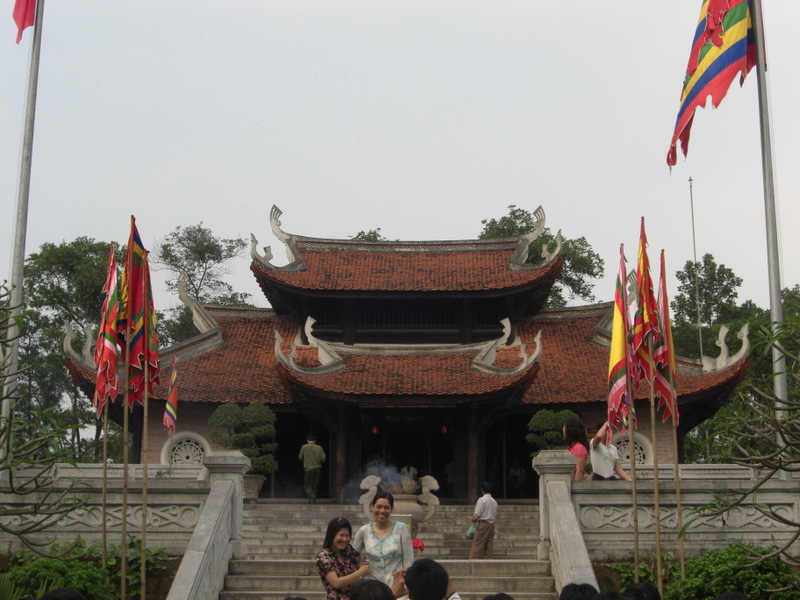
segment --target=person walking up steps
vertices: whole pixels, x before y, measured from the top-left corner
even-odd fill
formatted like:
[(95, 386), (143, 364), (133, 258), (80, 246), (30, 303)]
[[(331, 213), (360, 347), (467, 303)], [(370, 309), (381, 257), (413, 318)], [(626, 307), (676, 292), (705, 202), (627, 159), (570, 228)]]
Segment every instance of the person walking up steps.
[(316, 436), (310, 433), (307, 437), (307, 443), (302, 446), (299, 455), (299, 460), (303, 461), (304, 473), (304, 491), (311, 504), (316, 503), (318, 485), (320, 480), (322, 464), (326, 461), (326, 456), (324, 450), (316, 444)]

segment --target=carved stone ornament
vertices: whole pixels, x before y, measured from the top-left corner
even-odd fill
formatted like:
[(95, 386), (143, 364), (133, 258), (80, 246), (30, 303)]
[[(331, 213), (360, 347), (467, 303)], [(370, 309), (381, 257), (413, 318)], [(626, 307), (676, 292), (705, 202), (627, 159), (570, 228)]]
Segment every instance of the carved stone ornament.
[(749, 323), (746, 323), (741, 329), (737, 335), (738, 339), (742, 340), (742, 344), (740, 350), (731, 357), (726, 342), (726, 337), (729, 329), (725, 324), (720, 328), (719, 335), (716, 344), (720, 349), (720, 355), (716, 358), (706, 356), (702, 356), (703, 371), (708, 372), (722, 370), (742, 360), (749, 352), (750, 347), (749, 334)]
[(503, 329), (503, 333), (499, 338), (487, 342), (481, 351), (472, 362), (472, 369), (485, 374), (504, 376), (514, 375), (524, 371), (537, 360), (541, 353), (541, 330), (537, 333), (535, 338), (536, 348), (533, 354), (528, 355), (526, 351), (526, 345), (521, 343), (517, 340), (514, 345), (519, 348), (520, 364), (514, 368), (508, 369), (501, 368), (494, 365), (497, 355), (497, 349), (505, 346), (511, 332), (511, 327), (509, 318), (504, 318), (501, 322)]
[(527, 264), (529, 249), (530, 244), (541, 236), (545, 229), (546, 217), (543, 207), (539, 205), (533, 214), (535, 218), (534, 228), (530, 231), (521, 235), (516, 249), (510, 260), (509, 267), (513, 270), (517, 270), (536, 269), (544, 267), (557, 257), (561, 250), (562, 242), (561, 231), (559, 230), (555, 238), (553, 248), (547, 247), (542, 247), (542, 254), (544, 259), (540, 264), (534, 265)]

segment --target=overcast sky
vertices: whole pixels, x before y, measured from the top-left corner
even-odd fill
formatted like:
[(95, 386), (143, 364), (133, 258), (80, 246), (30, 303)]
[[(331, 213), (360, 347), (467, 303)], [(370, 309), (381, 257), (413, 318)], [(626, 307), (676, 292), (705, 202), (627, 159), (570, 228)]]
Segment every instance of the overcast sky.
[[(542, 204), (550, 227), (569, 237), (584, 236), (606, 261), (606, 276), (595, 289), (599, 301), (612, 299), (619, 243), (625, 243), (633, 267), (641, 215), (646, 218), (652, 264), (663, 247), (672, 273), (693, 257), (688, 177), (693, 177), (698, 256), (708, 252), (745, 280), (740, 297), (768, 306), (766, 246), (755, 71), (741, 88), (735, 83), (718, 110), (704, 109), (696, 115), (688, 158), (670, 172), (665, 161), (700, 3), (696, 0), (662, 2), (362, 0), (246, 0), (46, 0), (27, 244), (28, 254), (45, 242), (69, 241), (81, 235), (125, 242), (132, 213), (148, 249), (175, 227), (203, 222), (221, 237), (256, 237), (282, 260), (285, 255), (269, 229), (269, 207), (279, 205), (285, 232), (342, 239), (378, 226), (389, 239), (418, 240), (475, 238), (485, 217), (502, 217), (511, 203), (532, 211)], [(782, 254), (782, 287), (799, 284), (800, 133), (797, 25), (800, 21), (800, 1), (764, 0)], [(32, 29), (17, 47), (11, 0), (6, 0), (0, 35), (0, 281), (9, 277), (24, 102)], [(249, 271), (249, 256), (240, 258), (229, 281), (266, 305)], [(159, 292), (158, 309), (178, 301)]]

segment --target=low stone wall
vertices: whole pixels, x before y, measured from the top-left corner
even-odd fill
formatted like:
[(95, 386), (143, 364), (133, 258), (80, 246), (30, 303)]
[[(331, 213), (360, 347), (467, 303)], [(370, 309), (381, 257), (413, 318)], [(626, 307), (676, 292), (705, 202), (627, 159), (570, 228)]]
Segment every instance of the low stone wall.
[[(769, 507), (791, 520), (800, 522), (800, 478), (782, 479), (776, 476), (761, 487), (755, 500), (750, 500), (715, 517), (697, 517), (694, 510), (713, 503), (718, 495), (749, 488), (756, 479), (752, 469), (730, 465), (681, 465), (680, 489), (683, 524), (689, 523), (684, 540), (684, 549), (687, 556), (696, 556), (709, 549), (725, 547), (733, 539), (766, 546), (791, 539), (794, 530), (761, 514), (753, 502)], [(547, 483), (551, 481), (566, 481), (569, 487), (569, 495), (583, 541), (593, 561), (617, 558), (629, 559), (634, 546), (633, 493), (632, 484), (622, 481), (569, 481), (569, 472), (574, 465), (574, 458), (565, 451), (545, 451), (534, 458), (534, 467), (540, 475), (540, 509), (542, 529), (542, 553), (546, 554), (555, 541), (551, 539), (550, 520), (551, 508), (547, 499)], [(653, 556), (656, 551), (655, 532), (655, 484), (652, 466), (636, 466), (636, 492), (640, 556)], [(678, 553), (679, 534), (676, 485), (673, 464), (659, 467), (659, 512), (661, 551)]]

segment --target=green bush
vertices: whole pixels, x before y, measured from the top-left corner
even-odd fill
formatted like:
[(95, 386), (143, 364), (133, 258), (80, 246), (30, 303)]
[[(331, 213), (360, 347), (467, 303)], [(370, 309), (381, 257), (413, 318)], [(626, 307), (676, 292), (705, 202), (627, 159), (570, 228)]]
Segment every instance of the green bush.
[(51, 585), (53, 581), (57, 579), (63, 587), (71, 587), (81, 592), (90, 600), (105, 600), (116, 596), (117, 592), (111, 579), (98, 563), (79, 560), (67, 560), (52, 558), (39, 557), (18, 566), (8, 572), (8, 578), (16, 587), (26, 595), (37, 595), (42, 587)]
[(738, 544), (732, 544), (723, 549), (712, 550), (699, 557), (686, 561), (686, 580), (682, 582), (678, 579), (671, 581), (664, 589), (664, 600), (682, 600), (688, 598), (695, 600), (712, 600), (718, 595), (727, 591), (739, 591), (752, 600), (799, 600), (800, 590), (791, 590), (772, 593), (768, 591), (799, 585), (798, 577), (792, 574), (790, 566), (778, 558), (768, 558), (757, 564), (753, 564), (759, 555), (766, 555), (771, 551), (765, 548)]
[(222, 447), (238, 449), (251, 460), (251, 473), (267, 475), (276, 471), (278, 466), (274, 456), (277, 445), (274, 441), (276, 433), (275, 425), (276, 415), (267, 405), (256, 403), (252, 403), (242, 407), (237, 404), (221, 404), (211, 415), (208, 422), (209, 426), (226, 429), (226, 435), (215, 432), (210, 435), (211, 441)]
[(534, 447), (535, 451), (546, 449), (564, 448), (565, 444), (562, 431), (564, 423), (568, 418), (573, 417), (577, 418), (577, 414), (569, 410), (564, 410), (557, 412), (547, 409), (537, 411), (528, 422), (528, 428), (529, 432), (526, 436), (526, 441)]

